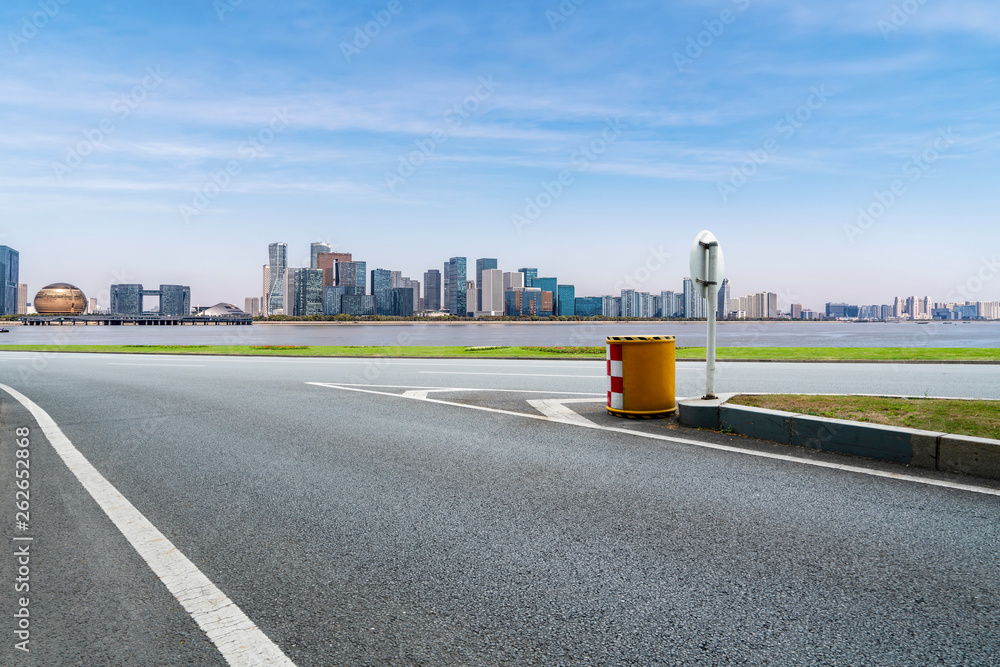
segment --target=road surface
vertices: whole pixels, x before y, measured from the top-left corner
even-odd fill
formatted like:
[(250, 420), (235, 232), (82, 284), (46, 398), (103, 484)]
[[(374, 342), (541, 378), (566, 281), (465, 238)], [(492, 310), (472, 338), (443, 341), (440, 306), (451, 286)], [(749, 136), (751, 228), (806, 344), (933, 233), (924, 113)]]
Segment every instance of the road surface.
[[(0, 568), (4, 665), (252, 664), (264, 655), (294, 665), (379, 664), (996, 664), (1000, 659), (1000, 494), (984, 482), (841, 457), (797, 454), (786, 448), (654, 422), (622, 422), (602, 413), (603, 364), (590, 362), (302, 360), (0, 354), (0, 454), (0, 512), (10, 554), (29, 545), (29, 653), (17, 650), (19, 559), (7, 557)], [(843, 391), (996, 397), (993, 366), (720, 364), (719, 390)], [(30, 520), (22, 531), (16, 524), (18, 450), (30, 459)], [(678, 393), (698, 394), (700, 364), (678, 365)], [(18, 446), (17, 428), (29, 428), (28, 446)]]

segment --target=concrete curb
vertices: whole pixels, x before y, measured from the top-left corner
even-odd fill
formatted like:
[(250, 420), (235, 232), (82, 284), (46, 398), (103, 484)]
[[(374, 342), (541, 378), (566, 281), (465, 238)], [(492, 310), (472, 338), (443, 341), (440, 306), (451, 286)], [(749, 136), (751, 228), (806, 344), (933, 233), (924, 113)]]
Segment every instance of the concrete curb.
[(822, 451), (865, 457), (947, 472), (955, 472), (993, 479), (1000, 479), (1000, 440), (989, 439), (856, 422), (745, 406), (731, 405), (726, 402), (737, 394), (728, 394), (711, 401), (700, 399), (678, 401), (679, 419), (684, 426), (721, 430), (755, 438)]

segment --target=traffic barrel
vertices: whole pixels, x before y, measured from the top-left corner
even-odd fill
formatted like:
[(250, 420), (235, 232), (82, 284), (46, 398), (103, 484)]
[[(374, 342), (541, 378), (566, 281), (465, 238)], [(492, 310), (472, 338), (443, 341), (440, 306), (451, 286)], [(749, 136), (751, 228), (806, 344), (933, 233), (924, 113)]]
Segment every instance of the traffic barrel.
[(607, 373), (610, 384), (607, 401), (607, 412), (616, 416), (634, 418), (646, 418), (665, 417), (675, 413), (677, 409), (675, 390), (675, 338), (671, 336), (608, 336), (607, 341)]

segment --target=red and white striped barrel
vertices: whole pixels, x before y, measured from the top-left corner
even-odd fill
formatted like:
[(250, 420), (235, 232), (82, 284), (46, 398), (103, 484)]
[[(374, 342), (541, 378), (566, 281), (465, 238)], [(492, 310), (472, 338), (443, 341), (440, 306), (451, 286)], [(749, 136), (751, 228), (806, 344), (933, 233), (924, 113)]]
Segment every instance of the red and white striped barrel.
[(623, 392), (623, 368), (622, 343), (607, 343), (607, 373), (610, 383), (607, 402), (607, 407), (620, 410), (624, 409)]

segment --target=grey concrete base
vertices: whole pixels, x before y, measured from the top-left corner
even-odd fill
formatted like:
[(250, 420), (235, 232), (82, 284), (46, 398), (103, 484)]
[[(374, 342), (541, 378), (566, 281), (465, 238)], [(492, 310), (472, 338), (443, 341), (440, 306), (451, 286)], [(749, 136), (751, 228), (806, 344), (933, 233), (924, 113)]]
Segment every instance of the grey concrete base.
[(685, 398), (677, 400), (679, 421), (685, 426), (696, 428), (718, 429), (720, 417), (719, 412), (720, 406), (738, 394), (732, 393), (718, 395), (715, 399), (691, 398)]
[(940, 438), (939, 446), (938, 469), (959, 472), (996, 479), (1000, 479), (1000, 441), (996, 440), (956, 435), (944, 435)]
[(970, 437), (813, 416), (730, 404), (726, 402), (736, 394), (728, 394), (715, 400), (683, 399), (678, 401), (680, 423), (687, 426), (727, 431), (747, 436), (805, 448), (884, 460), (930, 469), (962, 473), (1000, 480), (1000, 440)]
[(721, 430), (730, 431), (741, 434), (756, 433), (758, 438), (769, 440), (783, 444), (790, 445), (791, 425), (791, 417), (790, 413), (746, 406), (735, 406), (724, 404), (719, 408)]

